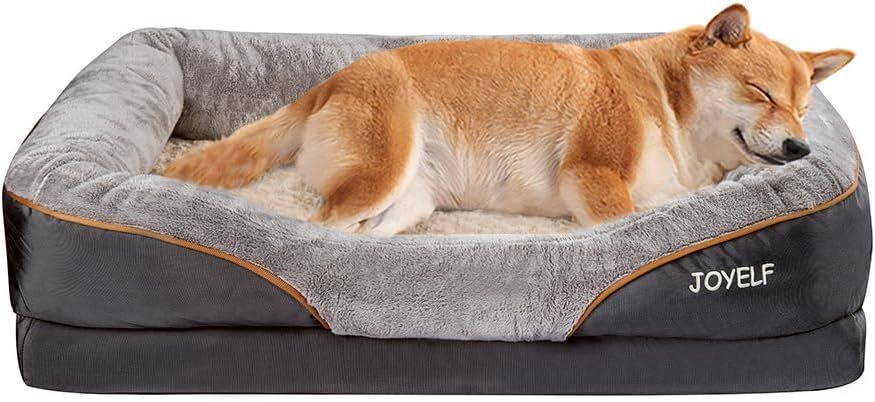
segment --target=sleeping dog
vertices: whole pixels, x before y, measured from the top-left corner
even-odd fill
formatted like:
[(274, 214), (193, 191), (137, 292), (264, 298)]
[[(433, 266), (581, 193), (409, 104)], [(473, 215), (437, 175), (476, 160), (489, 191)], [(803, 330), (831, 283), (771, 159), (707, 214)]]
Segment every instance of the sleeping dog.
[(343, 231), (388, 235), (401, 231), (439, 209), (485, 209), (544, 216), (571, 216), (583, 226), (592, 226), (659, 204), (720, 180), (727, 171), (746, 164), (780, 165), (803, 157), (810, 153), (801, 123), (809, 102), (811, 86), (836, 72), (853, 58), (851, 51), (797, 52), (750, 29), (747, 9), (737, 4), (723, 10), (707, 24), (606, 49), (587, 49), (565, 44), (545, 44), (497, 40), (448, 41), (419, 44), (364, 56), (287, 106), (173, 163), (164, 174), (200, 184), (228, 188), (247, 184), (270, 168), (294, 162), (307, 182), (323, 195), (323, 206), (310, 220)]

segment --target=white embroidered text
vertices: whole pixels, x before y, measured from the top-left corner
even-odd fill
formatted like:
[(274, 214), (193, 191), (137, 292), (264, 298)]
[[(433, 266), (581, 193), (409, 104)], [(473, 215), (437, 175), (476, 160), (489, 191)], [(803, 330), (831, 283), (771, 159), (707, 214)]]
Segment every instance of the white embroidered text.
[(754, 266), (739, 267), (727, 270), (723, 270), (706, 272), (695, 272), (691, 273), (693, 283), (689, 285), (689, 290), (694, 293), (698, 293), (703, 289), (713, 292), (722, 289), (730, 290), (732, 287), (743, 288), (748, 288), (768, 285), (768, 276), (774, 274), (775, 263), (765, 263), (758, 267)]

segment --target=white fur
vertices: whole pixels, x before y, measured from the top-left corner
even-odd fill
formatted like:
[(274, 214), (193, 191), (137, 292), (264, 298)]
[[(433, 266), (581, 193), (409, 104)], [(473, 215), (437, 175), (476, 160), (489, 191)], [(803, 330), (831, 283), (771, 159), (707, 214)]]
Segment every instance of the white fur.
[(463, 135), (446, 135), (445, 128), (433, 123), (425, 123), (423, 131), (423, 156), (420, 175), (432, 190), (434, 204), (440, 209), (486, 209), (504, 212), (552, 217), (567, 216), (568, 212), (558, 194), (558, 168), (565, 149), (565, 133), (553, 131), (544, 132), (535, 127), (524, 136), (538, 139), (537, 144), (504, 142), (487, 147), (476, 144), (451, 144), (447, 138), (468, 138)]
[(685, 194), (691, 189), (681, 184), (678, 174), (678, 167), (665, 141), (662, 130), (653, 122), (648, 122), (645, 126), (641, 157), (638, 163), (634, 180), (630, 187), (630, 191), (636, 210), (644, 210), (652, 208)]
[(421, 176), (417, 176), (409, 185), (404, 194), (383, 212), (363, 223), (358, 231), (379, 236), (389, 236), (400, 232), (427, 218), (435, 209), (433, 197), (430, 187)]

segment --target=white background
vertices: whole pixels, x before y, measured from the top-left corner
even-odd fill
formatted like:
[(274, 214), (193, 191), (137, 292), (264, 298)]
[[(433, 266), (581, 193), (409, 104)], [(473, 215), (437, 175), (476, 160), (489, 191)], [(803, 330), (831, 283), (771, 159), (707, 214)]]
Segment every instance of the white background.
[[(488, 2), (445, 0), (391, 2), (374, 0), (354, 1), (309, 0), (305, 2), (244, 0), (199, 2), (179, 0), (115, 1), (100, 2), (79, 0), (62, 2), (26, 1), (5, 2), (0, 8), (0, 112), (0, 174), (4, 175), (12, 156), (25, 135), (73, 76), (98, 54), (126, 32), (143, 27), (171, 27), (272, 32), (401, 34), (475, 34), (649, 32), (674, 30), (692, 24), (702, 24), (728, 4), (729, 0), (652, 1), (610, 0), (561, 2), (544, 0)], [(875, 167), (875, 131), (872, 95), (875, 52), (872, 15), (869, 3), (854, 1), (781, 1), (747, 0), (754, 28), (799, 50), (823, 50), (840, 46), (858, 52), (855, 61), (820, 86), (843, 116), (855, 134), (865, 164)], [(15, 357), (14, 316), (5, 297), (0, 305), (0, 396), (5, 400), (101, 400), (139, 397), (97, 396), (60, 393), (28, 388), (21, 382)], [(875, 373), (869, 371), (854, 383), (834, 390), (803, 393), (732, 396), (691, 396), (684, 399), (785, 400), (858, 400), (875, 394)], [(170, 396), (175, 400), (244, 399), (252, 396)], [(323, 399), (360, 399), (381, 400), (386, 396), (316, 396)], [(0, 290), (7, 292), (6, 275), (0, 275)], [(302, 398), (297, 396), (261, 396), (270, 399)], [(864, 308), (874, 312), (872, 297), (868, 299)], [(432, 396), (421, 398), (435, 400), (445, 397)], [(678, 397), (656, 397), (663, 400), (674, 400)]]

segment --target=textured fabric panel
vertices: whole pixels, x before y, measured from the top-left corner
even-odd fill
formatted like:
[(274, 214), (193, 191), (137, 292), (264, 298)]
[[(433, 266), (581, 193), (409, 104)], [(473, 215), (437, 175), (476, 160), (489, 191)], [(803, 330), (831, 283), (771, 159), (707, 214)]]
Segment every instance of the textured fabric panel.
[[(301, 91), (362, 53), (433, 38), (368, 37), (329, 35), (245, 34), (171, 29), (138, 31), (123, 38), (74, 79), (13, 159), (5, 181), (9, 191), (48, 208), (101, 221), (144, 228), (229, 253), (269, 269), (299, 290), (327, 321), (335, 333), (391, 338), (402, 337), (496, 340), (563, 340), (584, 308), (608, 285), (651, 260), (680, 248), (788, 212), (809, 208), (836, 197), (854, 181), (857, 162), (853, 141), (840, 117), (819, 92), (815, 92), (805, 124), (813, 152), (809, 158), (780, 167), (737, 170), (728, 180), (658, 208), (592, 230), (552, 236), (399, 236), (385, 239), (348, 235), (275, 215), (225, 193), (145, 174), (175, 125), (178, 132), (194, 138), (227, 134), (233, 127), (298, 96)], [(594, 36), (542, 37), (592, 46), (607, 46), (629, 36)]]
[[(603, 335), (674, 337), (718, 339), (738, 339), (777, 336), (806, 331), (817, 328), (860, 309), (865, 297), (872, 252), (872, 233), (869, 199), (864, 179), (854, 194), (837, 205), (798, 219), (778, 224), (736, 239), (710, 247), (665, 265), (627, 284), (602, 302), (575, 333), (576, 336)], [(707, 280), (712, 290), (703, 283), (705, 272), (721, 272)], [(763, 275), (764, 264), (775, 264), (765, 270), (773, 273)], [(691, 286), (699, 292), (690, 291)]]
[(13, 309), (19, 314), (64, 324), (89, 327), (124, 328), (221, 326), (226, 325), (261, 326), (320, 326), (306, 309), (292, 297), (262, 278), (240, 266), (207, 254), (138, 235), (108, 231), (58, 220), (17, 203), (4, 194), (3, 205)]
[(596, 337), (574, 338), (565, 343), (542, 342), (524, 343), (416, 340), (388, 340), (333, 335), (318, 329), (269, 329), (223, 328), (179, 330), (121, 330), (77, 328), (37, 321), (18, 327), (28, 335), (22, 337), (22, 374), (27, 385), (63, 391), (114, 393), (248, 392), (273, 393), (435, 393), (566, 394), (723, 393), (810, 390), (838, 386), (855, 380), (863, 371), (864, 321), (861, 311), (817, 330), (785, 337), (737, 341), (717, 341), (628, 337)]

